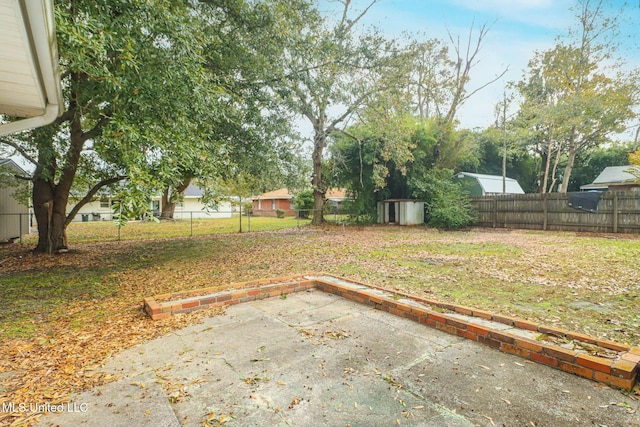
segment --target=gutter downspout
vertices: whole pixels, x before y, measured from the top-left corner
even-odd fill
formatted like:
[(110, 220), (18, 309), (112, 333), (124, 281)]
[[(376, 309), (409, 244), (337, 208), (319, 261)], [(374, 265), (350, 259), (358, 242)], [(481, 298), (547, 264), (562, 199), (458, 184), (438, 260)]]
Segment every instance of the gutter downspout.
[(33, 65), (37, 70), (46, 104), (43, 115), (31, 117), (8, 123), (0, 124), (0, 136), (11, 134), (50, 124), (63, 113), (63, 100), (59, 69), (57, 45), (55, 33), (54, 7), (52, 0), (17, 0), (22, 14), (26, 34), (29, 39), (31, 50), (30, 54), (33, 61)]

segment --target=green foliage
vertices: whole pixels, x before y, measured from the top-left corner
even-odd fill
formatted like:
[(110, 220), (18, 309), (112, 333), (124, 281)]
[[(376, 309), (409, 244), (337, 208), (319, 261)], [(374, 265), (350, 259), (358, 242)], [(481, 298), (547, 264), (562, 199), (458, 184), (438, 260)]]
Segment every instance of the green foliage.
[(302, 190), (295, 195), (293, 200), (294, 208), (299, 211), (298, 215), (302, 218), (309, 218), (309, 213), (313, 211), (314, 207), (314, 198), (312, 190)]
[(433, 169), (421, 175), (420, 179), (413, 178), (411, 184), (414, 189), (414, 195), (419, 199), (425, 201), (426, 205), (427, 216), (425, 222), (432, 227), (447, 229), (457, 229), (465, 227), (469, 225), (473, 222), (475, 217), (473, 207), (467, 195), (463, 191), (460, 186), (451, 180), (453, 173), (451, 170)]
[(276, 217), (279, 218), (285, 218), (285, 211), (280, 209), (276, 209)]
[(571, 176), (568, 191), (580, 191), (580, 186), (592, 183), (595, 178), (608, 166), (621, 166), (629, 164), (629, 153), (632, 147), (618, 144), (610, 147), (596, 149), (595, 151), (585, 153), (578, 158), (578, 163)]

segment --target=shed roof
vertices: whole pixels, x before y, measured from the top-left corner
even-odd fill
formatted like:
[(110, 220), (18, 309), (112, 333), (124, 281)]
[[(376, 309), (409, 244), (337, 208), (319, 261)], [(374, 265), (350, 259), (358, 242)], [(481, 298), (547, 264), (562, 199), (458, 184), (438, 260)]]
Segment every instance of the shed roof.
[[(468, 177), (476, 179), (483, 190), (485, 194), (503, 194), (503, 176), (481, 174), (465, 172), (461, 172), (456, 175), (459, 178)], [(505, 192), (509, 194), (524, 194), (524, 191), (519, 184), (517, 180), (507, 177), (505, 179)]]
[(62, 113), (63, 103), (58, 60), (53, 7), (53, 0), (0, 0), (0, 76), (0, 114), (27, 118), (17, 121), (0, 124), (0, 136), (49, 124)]
[(627, 171), (633, 166), (625, 165), (627, 166), (610, 166), (605, 168), (594, 180), (591, 184), (584, 185), (580, 187), (583, 190), (608, 189), (609, 185), (632, 184), (634, 183), (639, 179)]

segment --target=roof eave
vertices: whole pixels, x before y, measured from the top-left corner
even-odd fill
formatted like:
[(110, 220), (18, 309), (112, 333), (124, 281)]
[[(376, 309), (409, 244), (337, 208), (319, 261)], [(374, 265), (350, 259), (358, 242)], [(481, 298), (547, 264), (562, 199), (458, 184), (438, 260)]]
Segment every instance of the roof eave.
[(51, 124), (63, 111), (63, 99), (58, 61), (58, 56), (55, 27), (53, 0), (34, 1), (30, 0), (15, 0), (20, 3), (23, 19), (24, 30), (33, 45), (29, 54), (34, 69), (38, 71), (40, 85), (38, 89), (45, 101), (45, 106), (43, 114), (18, 120), (10, 123), (0, 124), (0, 136), (1, 136)]

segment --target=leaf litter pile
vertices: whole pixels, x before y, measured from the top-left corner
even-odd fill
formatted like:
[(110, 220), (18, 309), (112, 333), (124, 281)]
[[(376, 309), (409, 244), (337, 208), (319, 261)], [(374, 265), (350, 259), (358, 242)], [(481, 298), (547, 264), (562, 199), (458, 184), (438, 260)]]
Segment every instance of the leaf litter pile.
[[(640, 255), (640, 240), (635, 236), (491, 230), (480, 229), (463, 232), (442, 232), (426, 228), (381, 227), (307, 228), (259, 233), (218, 235), (177, 239), (163, 239), (133, 242), (73, 243), (68, 254), (53, 256), (32, 254), (27, 244), (0, 245), (0, 297), (6, 310), (0, 311), (0, 405), (60, 404), (68, 401), (70, 394), (117, 379), (98, 371), (105, 359), (125, 349), (221, 312), (217, 310), (204, 310), (153, 322), (142, 311), (142, 298), (157, 294), (206, 287), (256, 279), (322, 271), (420, 295), (520, 317), (634, 345), (640, 344), (640, 274), (635, 263)], [(0, 425), (31, 425), (38, 421), (39, 411), (0, 412)], [(342, 335), (327, 333), (324, 339), (341, 339)]]

